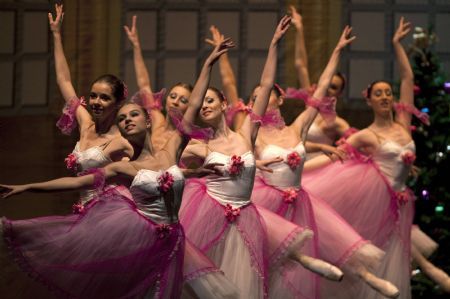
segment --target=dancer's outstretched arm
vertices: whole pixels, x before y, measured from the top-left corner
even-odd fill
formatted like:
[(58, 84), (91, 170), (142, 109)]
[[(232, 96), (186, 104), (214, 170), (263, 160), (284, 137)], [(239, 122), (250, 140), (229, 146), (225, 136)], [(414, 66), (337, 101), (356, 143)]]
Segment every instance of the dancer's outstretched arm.
[[(271, 91), (274, 85), (277, 63), (278, 49), (278, 45), (281, 39), (284, 35), (289, 27), (291, 22), (291, 16), (284, 16), (278, 24), (270, 44), (267, 57), (260, 81), (259, 88), (256, 92), (255, 101), (253, 107), (253, 113), (258, 116), (262, 116), (265, 112), (267, 108)], [(245, 120), (239, 131), (245, 139), (254, 145), (259, 127), (259, 124), (251, 120), (251, 116), (247, 115)]]
[[(0, 184), (0, 192), (2, 199), (10, 196), (19, 194), (26, 191), (35, 192), (48, 192), (61, 191), (76, 190), (91, 187), (96, 183), (96, 174), (89, 174), (84, 176), (74, 177), (64, 177), (48, 181), (42, 182), (19, 185), (4, 185)], [(136, 174), (136, 169), (127, 161), (118, 161), (120, 162), (115, 162), (108, 165), (98, 170), (105, 179), (111, 178), (119, 174), (123, 174), (133, 176)]]
[(299, 79), (300, 88), (309, 88), (311, 85), (309, 75), (308, 64), (308, 60), (306, 48), (305, 44), (304, 29), (302, 21), (302, 17), (297, 11), (293, 5), (290, 5), (289, 9), (292, 16), (292, 23), (296, 29), (295, 46), (295, 67), (297, 71), (298, 81)]
[[(229, 60), (228, 53), (224, 53), (219, 59), (219, 67), (222, 83), (224, 95), (227, 100), (229, 107), (234, 108), (238, 107), (240, 102), (238, 93), (236, 80), (231, 64)], [(214, 46), (216, 46), (224, 37), (216, 26), (211, 26), (210, 29), (212, 39), (206, 39), (206, 42)], [(233, 126), (235, 130), (240, 128), (245, 118), (246, 114), (242, 111), (238, 111), (234, 116), (233, 121)]]
[[(405, 21), (403, 17), (401, 17), (399, 25), (394, 35), (393, 40), (393, 45), (397, 60), (400, 73), (401, 84), (400, 87), (400, 103), (412, 106), (414, 105), (414, 77), (412, 69), (407, 55), (404, 48), (401, 44), (401, 40), (410, 32), (411, 28), (411, 24)], [(407, 112), (397, 112), (395, 120), (404, 127), (410, 132), (411, 118), (411, 114)]]
[(153, 91), (151, 87), (151, 83), (148, 71), (146, 67), (145, 62), (143, 58), (142, 53), (138, 32), (136, 24), (137, 20), (137, 16), (135, 14), (132, 19), (132, 24), (131, 28), (124, 26), (124, 29), (127, 35), (127, 36), (133, 47), (134, 64), (137, 83), (139, 90), (145, 94), (141, 97), (145, 102), (141, 104), (149, 111), (152, 119), (152, 129), (160, 127), (164, 122), (165, 118), (162, 112), (158, 109), (153, 109), (149, 108), (155, 106), (155, 101), (153, 95)]
[[(52, 13), (48, 13), (49, 26), (53, 36), (54, 46), (54, 53), (56, 77), (58, 86), (66, 103), (77, 96), (71, 80), (70, 70), (64, 53), (61, 34), (61, 28), (64, 16), (63, 5), (55, 4), (56, 17), (54, 19)], [(76, 111), (77, 120), (81, 129), (86, 124), (91, 122), (91, 118), (87, 110), (80, 105)]]
[[(318, 85), (313, 95), (313, 101), (321, 101), (326, 95), (327, 89), (330, 83), (332, 78), (336, 71), (339, 61), (342, 49), (352, 42), (356, 37), (350, 37), (352, 27), (346, 26), (343, 31), (339, 40), (331, 56), (325, 69), (321, 75), (319, 80)], [(293, 125), (296, 131), (300, 132), (301, 140), (306, 140), (306, 136), (308, 131), (318, 112), (318, 108), (310, 106), (304, 111), (300, 114), (294, 122)]]

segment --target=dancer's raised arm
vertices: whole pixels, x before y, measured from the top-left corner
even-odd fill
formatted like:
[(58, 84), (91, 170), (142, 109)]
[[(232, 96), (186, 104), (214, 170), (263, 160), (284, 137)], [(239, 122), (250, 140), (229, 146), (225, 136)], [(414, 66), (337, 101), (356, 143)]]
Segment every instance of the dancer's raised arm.
[[(266, 61), (263, 70), (259, 86), (255, 91), (255, 98), (253, 108), (253, 113), (256, 117), (264, 115), (267, 108), (271, 91), (274, 85), (277, 65), (278, 45), (280, 41), (290, 26), (291, 21), (291, 17), (286, 15), (282, 18), (278, 24), (270, 44)], [(251, 119), (252, 115), (248, 115), (240, 129), (240, 132), (244, 138), (253, 144), (255, 143), (256, 138), (259, 127), (258, 123)]]
[[(401, 17), (399, 25), (394, 35), (393, 40), (393, 45), (397, 60), (400, 73), (401, 84), (400, 87), (400, 96), (399, 103), (410, 106), (414, 106), (414, 77), (412, 69), (408, 58), (404, 48), (401, 44), (401, 40), (410, 32), (411, 28), (411, 24), (405, 21), (403, 17)], [(399, 110), (396, 114), (395, 120), (409, 131), (410, 131), (411, 117), (411, 113), (405, 111)]]
[(302, 140), (306, 140), (307, 133), (318, 112), (322, 108), (321, 106), (325, 104), (323, 100), (326, 95), (328, 87), (334, 74), (335, 74), (339, 62), (342, 49), (352, 42), (357, 37), (350, 37), (352, 27), (346, 26), (343, 31), (339, 40), (331, 56), (325, 69), (321, 75), (316, 90), (314, 91), (313, 98), (308, 100), (309, 107), (297, 117), (293, 124), (295, 128), (300, 134)]
[[(68, 103), (77, 96), (71, 80), (70, 70), (64, 53), (61, 34), (61, 28), (64, 16), (63, 5), (55, 4), (55, 9), (56, 15), (54, 19), (52, 13), (48, 13), (49, 26), (53, 36), (54, 46), (54, 53), (56, 77), (58, 86), (66, 103)], [(76, 114), (77, 121), (81, 126), (92, 119), (86, 109), (77, 109)]]
[(210, 75), (212, 67), (217, 60), (231, 48), (234, 47), (234, 42), (229, 38), (224, 39), (222, 35), (220, 42), (214, 48), (204, 63), (199, 76), (196, 82), (193, 90), (189, 99), (188, 109), (186, 111), (183, 118), (185, 122), (190, 123), (194, 122), (200, 109), (201, 109), (205, 95), (209, 85), (210, 79)]
[(140, 43), (139, 36), (136, 24), (137, 20), (137, 16), (135, 14), (132, 18), (132, 24), (131, 28), (125, 25), (124, 28), (128, 38), (132, 45), (133, 49), (134, 65), (136, 77), (137, 84), (140, 92), (142, 92), (141, 98), (143, 102), (141, 103), (149, 112), (151, 116), (153, 125), (152, 129), (159, 127), (164, 122), (165, 118), (162, 112), (158, 109), (151, 108), (156, 106), (155, 100), (153, 96), (153, 91), (151, 87), (151, 82), (150, 78), (144, 59), (142, 55), (142, 51)]
[(291, 13), (292, 17), (292, 23), (296, 29), (295, 46), (295, 66), (300, 86), (300, 88), (309, 88), (311, 85), (309, 75), (308, 64), (308, 60), (306, 48), (305, 44), (304, 29), (302, 21), (302, 17), (297, 11), (293, 5), (290, 5), (289, 9)]
[[(237, 87), (236, 80), (227, 52), (220, 57), (219, 62), (219, 68), (222, 82), (223, 92), (229, 106), (233, 109), (238, 109), (241, 102), (240, 103)], [(224, 37), (216, 26), (211, 26), (210, 30), (212, 38), (210, 39), (206, 39), (206, 42), (214, 46), (216, 46)], [(242, 111), (237, 111), (233, 118), (233, 127), (236, 129), (240, 128), (245, 118), (246, 114)]]

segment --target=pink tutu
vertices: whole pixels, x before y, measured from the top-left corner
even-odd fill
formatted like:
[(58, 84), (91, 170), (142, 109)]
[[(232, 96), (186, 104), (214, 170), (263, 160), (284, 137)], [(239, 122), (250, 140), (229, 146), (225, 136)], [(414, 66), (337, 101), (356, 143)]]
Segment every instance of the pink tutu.
[[(370, 159), (352, 159), (342, 163), (338, 162), (317, 170), (305, 173), (302, 180), (310, 193), (322, 198), (351, 225), (364, 238), (370, 241), (385, 252), (385, 256), (375, 274), (393, 283), (400, 291), (400, 298), (410, 298), (410, 234), (414, 212), (414, 203), (408, 191), (401, 192), (402, 196), (397, 196), (398, 192), (394, 192), (376, 164)], [(357, 298), (376, 298), (381, 296), (366, 286), (361, 286)]]
[[(204, 180), (196, 179), (190, 179), (185, 187), (183, 197), (183, 205), (180, 211), (180, 220), (184, 227), (188, 238), (203, 252), (211, 258), (214, 262), (237, 287), (241, 298), (258, 298), (267, 297), (273, 285), (279, 285), (278, 273), (273, 272), (286, 262), (288, 253), (292, 250), (300, 248), (306, 240), (312, 237), (312, 232), (295, 225), (267, 210), (256, 206), (250, 203), (236, 210), (230, 206), (224, 206), (207, 194)], [(289, 297), (306, 298), (311, 298), (300, 294), (292, 295)]]
[[(344, 283), (334, 283), (325, 281), (321, 281), (321, 298), (336, 296), (337, 292), (348, 287), (346, 283), (349, 279), (349, 274), (355, 274), (356, 270), (362, 266), (368, 269), (373, 270), (377, 268), (384, 253), (364, 239), (324, 201), (316, 196), (312, 195), (303, 189), (297, 189), (291, 188), (283, 190), (274, 187), (267, 184), (262, 177), (257, 176), (252, 196), (252, 201), (274, 212), (288, 220), (298, 225), (309, 228), (314, 231), (315, 247), (310, 249), (312, 251), (305, 253), (311, 256), (315, 256), (339, 267), (345, 272)], [(290, 281), (297, 281), (305, 277), (309, 273), (291, 273)], [(289, 196), (296, 195), (295, 198), (289, 198)], [(346, 295), (351, 295), (347, 291)]]
[(165, 225), (158, 224), (140, 214), (133, 202), (112, 190), (100, 196), (109, 200), (93, 200), (84, 209), (82, 213), (66, 216), (56, 216), (14, 221), (2, 218), (3, 234), (7, 246), (19, 266), (32, 277), (45, 285), (60, 297), (87, 298), (122, 298), (152, 296), (156, 298), (176, 298), (180, 296), (183, 278), (184, 233), (180, 223)]

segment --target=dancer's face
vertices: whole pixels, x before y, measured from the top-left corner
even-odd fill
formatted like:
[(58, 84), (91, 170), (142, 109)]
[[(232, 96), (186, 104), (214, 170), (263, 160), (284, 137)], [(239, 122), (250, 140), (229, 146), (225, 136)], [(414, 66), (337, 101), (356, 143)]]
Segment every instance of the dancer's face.
[(200, 119), (206, 123), (210, 123), (220, 118), (227, 107), (227, 103), (221, 100), (215, 91), (208, 89), (204, 98), (203, 104), (200, 113)]
[(144, 111), (142, 107), (136, 104), (127, 104), (121, 108), (118, 112), (117, 119), (118, 126), (123, 136), (128, 139), (133, 136), (140, 135), (146, 133), (150, 126), (150, 121), (148, 115)]
[(176, 109), (180, 111), (183, 115), (186, 111), (188, 107), (188, 103), (191, 92), (187, 89), (181, 86), (174, 86), (170, 91), (166, 98), (166, 111), (169, 111), (171, 109)]
[(336, 98), (340, 97), (342, 93), (343, 83), (344, 83), (341, 77), (334, 75), (327, 90), (327, 96), (332, 97), (336, 97)]
[[(272, 90), (270, 93), (268, 105), (267, 110), (273, 110), (277, 109), (283, 104), (284, 100), (282, 96), (278, 96), (276, 92), (272, 89)], [(256, 95), (257, 95), (260, 89), (260, 88), (258, 85), (254, 90), (251, 98), (254, 102), (257, 97)]]
[(88, 102), (91, 113), (92, 111), (92, 116), (96, 119), (106, 118), (116, 112), (116, 100), (112, 93), (112, 87), (108, 83), (99, 81), (93, 84), (91, 90), (89, 97), (89, 102)]
[(371, 106), (375, 113), (379, 112), (380, 113), (388, 112), (392, 111), (393, 103), (393, 99), (394, 101), (391, 85), (385, 82), (377, 82), (372, 87), (371, 93), (369, 96), (368, 102), (369, 106)]

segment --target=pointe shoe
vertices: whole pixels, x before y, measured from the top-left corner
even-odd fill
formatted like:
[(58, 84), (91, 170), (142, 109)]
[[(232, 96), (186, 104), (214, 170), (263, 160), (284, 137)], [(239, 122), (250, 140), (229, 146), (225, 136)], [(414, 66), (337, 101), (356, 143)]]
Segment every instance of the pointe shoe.
[(423, 272), (431, 279), (438, 284), (443, 291), (447, 293), (450, 293), (450, 278), (442, 269), (435, 267), (437, 266), (431, 265), (433, 266), (423, 267)]
[(342, 271), (338, 268), (324, 261), (307, 256), (301, 254), (299, 261), (302, 266), (315, 273), (318, 274), (327, 279), (335, 281), (341, 281), (344, 275)]
[(363, 280), (372, 288), (381, 294), (389, 298), (395, 299), (396, 298), (400, 295), (398, 288), (388, 281), (377, 277), (371, 273), (367, 272), (366, 274), (362, 276)]

